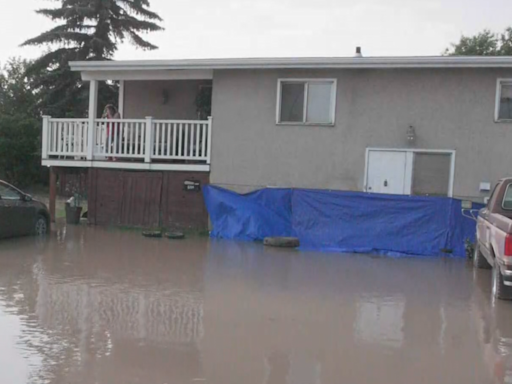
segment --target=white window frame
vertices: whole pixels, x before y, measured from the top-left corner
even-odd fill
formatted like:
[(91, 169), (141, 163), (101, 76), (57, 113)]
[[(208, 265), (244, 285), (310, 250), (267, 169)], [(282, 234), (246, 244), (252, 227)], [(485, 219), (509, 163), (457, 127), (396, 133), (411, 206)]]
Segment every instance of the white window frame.
[(512, 119), (500, 119), (499, 116), (500, 101), (501, 97), (502, 84), (504, 83), (508, 83), (512, 85), (512, 78), (498, 78), (497, 81), (496, 91), (495, 108), (495, 112), (494, 121), (497, 123), (512, 123)]
[[(335, 126), (336, 105), (337, 83), (337, 79), (333, 78), (278, 78), (276, 108), (276, 125), (315, 126)], [(332, 83), (331, 88), (330, 123), (321, 123), (307, 122), (307, 107), (309, 83), (313, 82), (321, 82), (325, 83), (328, 82)], [(281, 110), (281, 103), (282, 83), (295, 83), (305, 83), (304, 101), (303, 120), (302, 122), (280, 122)]]

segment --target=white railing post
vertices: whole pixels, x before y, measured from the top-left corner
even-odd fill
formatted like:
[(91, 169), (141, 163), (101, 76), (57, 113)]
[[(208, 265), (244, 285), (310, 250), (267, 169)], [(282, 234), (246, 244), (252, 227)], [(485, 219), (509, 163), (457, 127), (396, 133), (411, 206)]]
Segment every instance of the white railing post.
[(49, 136), (50, 116), (43, 116), (42, 137), (42, 159), (48, 159), (48, 154)]
[(120, 80), (119, 83), (118, 102), (118, 111), (122, 119), (124, 117), (124, 113), (125, 87), (125, 82), (124, 80)]
[(207, 152), (207, 164), (210, 164), (211, 162), (211, 157), (212, 139), (212, 116), (208, 117), (208, 133)]
[(145, 143), (145, 162), (150, 164), (152, 155), (153, 147), (153, 118), (151, 117), (146, 117), (146, 122)]
[(95, 121), (97, 112), (98, 92), (98, 80), (90, 80), (89, 101), (89, 112), (88, 119), (87, 152), (87, 160), (93, 160), (95, 150), (96, 142), (96, 132)]

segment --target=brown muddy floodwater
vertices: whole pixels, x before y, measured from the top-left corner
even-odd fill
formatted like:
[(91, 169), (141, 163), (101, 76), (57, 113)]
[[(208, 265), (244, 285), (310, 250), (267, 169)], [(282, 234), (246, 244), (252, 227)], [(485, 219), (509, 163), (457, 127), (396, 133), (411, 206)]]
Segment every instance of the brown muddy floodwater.
[(512, 302), (493, 303), (490, 297), (490, 272), (474, 273), (464, 260), (417, 258), (394, 258), (267, 249), (258, 244), (196, 239), (177, 241), (144, 238), (137, 232), (78, 227), (60, 229), (47, 240), (30, 238), (0, 242), (0, 383), (168, 384), (207, 383), (223, 384), (454, 383), (512, 383)]

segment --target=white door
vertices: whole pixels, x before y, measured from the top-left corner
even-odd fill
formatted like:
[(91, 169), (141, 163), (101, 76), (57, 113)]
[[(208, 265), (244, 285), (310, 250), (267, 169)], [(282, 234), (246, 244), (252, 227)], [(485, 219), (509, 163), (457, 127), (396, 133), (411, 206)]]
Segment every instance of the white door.
[(394, 194), (402, 194), (406, 193), (405, 189), (406, 173), (406, 162), (407, 156), (406, 152), (392, 151), (369, 151), (367, 179), (367, 192)]

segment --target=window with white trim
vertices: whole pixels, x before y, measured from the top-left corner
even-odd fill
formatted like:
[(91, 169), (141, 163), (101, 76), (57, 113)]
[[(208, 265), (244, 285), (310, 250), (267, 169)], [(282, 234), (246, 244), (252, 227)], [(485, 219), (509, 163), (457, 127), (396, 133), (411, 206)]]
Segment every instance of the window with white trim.
[(512, 79), (498, 79), (498, 85), (496, 105), (496, 121), (512, 121)]
[(279, 79), (278, 84), (277, 119), (277, 124), (301, 124), (324, 125), (333, 125), (335, 120), (336, 79)]

